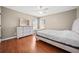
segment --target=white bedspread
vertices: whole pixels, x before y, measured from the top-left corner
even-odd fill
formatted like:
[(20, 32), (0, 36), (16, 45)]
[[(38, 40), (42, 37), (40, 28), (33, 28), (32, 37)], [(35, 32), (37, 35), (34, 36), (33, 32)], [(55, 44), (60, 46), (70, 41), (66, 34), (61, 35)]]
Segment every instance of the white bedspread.
[(42, 31), (37, 31), (37, 34), (41, 36), (46, 37), (50, 39), (64, 43), (77, 47), (79, 47), (79, 34), (73, 31), (66, 30), (62, 31), (54, 30), (40, 30)]

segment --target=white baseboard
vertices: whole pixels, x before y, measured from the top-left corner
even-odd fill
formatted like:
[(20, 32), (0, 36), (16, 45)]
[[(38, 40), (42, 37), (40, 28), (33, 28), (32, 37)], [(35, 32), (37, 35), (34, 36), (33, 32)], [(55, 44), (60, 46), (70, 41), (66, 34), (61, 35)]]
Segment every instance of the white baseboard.
[(17, 38), (17, 36), (12, 36), (14, 37), (4, 38), (6, 39), (1, 39), (1, 41), (9, 40), (10, 39)]

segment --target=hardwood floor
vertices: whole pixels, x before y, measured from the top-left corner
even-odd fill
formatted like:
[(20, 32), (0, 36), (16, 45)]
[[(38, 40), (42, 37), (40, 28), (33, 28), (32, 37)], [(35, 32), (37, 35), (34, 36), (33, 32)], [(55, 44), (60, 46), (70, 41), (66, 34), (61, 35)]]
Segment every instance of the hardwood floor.
[(67, 52), (63, 50), (51, 45), (39, 40), (40, 41), (36, 41), (36, 40), (35, 36), (30, 36), (26, 37), (18, 39), (12, 39), (4, 41), (3, 40), (0, 44), (0, 52), (5, 53), (66, 53), (64, 52), (68, 53)]

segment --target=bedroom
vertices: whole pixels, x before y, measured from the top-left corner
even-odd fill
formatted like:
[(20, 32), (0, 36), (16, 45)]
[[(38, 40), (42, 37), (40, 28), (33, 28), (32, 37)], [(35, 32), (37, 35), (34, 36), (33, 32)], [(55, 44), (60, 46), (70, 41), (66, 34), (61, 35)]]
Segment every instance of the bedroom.
[[(59, 47), (61, 46), (56, 46), (52, 44), (51, 46), (51, 44), (44, 41), (37, 37), (39, 31), (47, 29), (48, 30), (54, 30), (61, 31), (70, 30), (71, 32), (73, 25), (74, 21), (79, 18), (79, 7), (77, 6), (1, 6), (0, 9), (1, 7), (0, 11), (1, 10), (0, 14), (1, 18), (0, 24), (1, 26), (1, 41), (0, 46), (1, 44), (0, 52), (8, 53), (11, 52), (30, 53), (28, 52), (41, 53), (54, 53), (52, 52), (56, 53), (73, 52), (78, 52), (78, 48), (77, 50), (70, 48), (69, 45), (66, 49), (66, 47), (62, 48)], [(49, 32), (49, 34), (51, 33), (53, 32)], [(70, 51), (71, 49), (73, 50), (71, 51)], [(59, 42), (55, 43), (56, 44)], [(66, 36), (68, 36), (67, 34)], [(63, 45), (62, 43), (61, 45)]]

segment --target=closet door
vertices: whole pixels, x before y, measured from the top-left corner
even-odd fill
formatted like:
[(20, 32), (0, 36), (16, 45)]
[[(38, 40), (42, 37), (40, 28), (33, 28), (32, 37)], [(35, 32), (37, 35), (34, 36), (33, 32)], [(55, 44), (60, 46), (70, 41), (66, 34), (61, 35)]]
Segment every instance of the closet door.
[(22, 37), (23, 37), (23, 27), (17, 27), (17, 38)]

